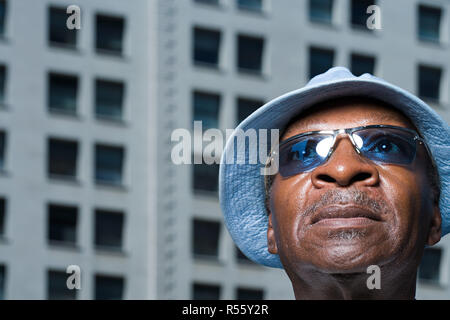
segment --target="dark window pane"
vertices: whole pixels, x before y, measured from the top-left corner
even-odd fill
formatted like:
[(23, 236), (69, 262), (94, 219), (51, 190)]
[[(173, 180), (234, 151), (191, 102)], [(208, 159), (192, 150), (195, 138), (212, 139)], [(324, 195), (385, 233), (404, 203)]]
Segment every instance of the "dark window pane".
[(219, 3), (218, 0), (195, 0), (195, 2), (207, 4), (213, 5), (217, 5)]
[(218, 65), (219, 61), (219, 54), (220, 48), (221, 34), (219, 31), (207, 30), (199, 28), (194, 28), (194, 47), (193, 58), (194, 62), (199, 63), (203, 63), (213, 65)]
[(124, 18), (105, 16), (101, 15), (97, 15), (96, 18), (96, 48), (99, 50), (103, 50), (111, 53), (122, 54), (123, 48), (124, 22)]
[(193, 284), (193, 300), (219, 300), (220, 298), (220, 286), (215, 285), (199, 284)]
[(0, 300), (5, 300), (6, 278), (6, 268), (4, 265), (0, 265)]
[(3, 36), (5, 33), (6, 18), (7, 12), (7, 5), (6, 0), (0, 0), (0, 36)]
[(77, 101), (78, 79), (76, 76), (63, 75), (51, 73), (49, 76), (49, 98), (48, 105), (51, 111), (55, 111), (74, 114), (76, 113)]
[(118, 82), (101, 80), (96, 80), (96, 114), (99, 116), (106, 117), (114, 119), (121, 119), (122, 117), (123, 102), (124, 92), (124, 85), (122, 82)]
[(325, 49), (314, 48), (310, 48), (310, 68), (309, 72), (310, 78), (312, 78), (317, 75), (325, 72), (333, 66), (334, 60), (334, 51)]
[(194, 114), (193, 119), (195, 121), (202, 121), (202, 128), (205, 130), (211, 128), (218, 128), (219, 109), (220, 103), (220, 96), (216, 94), (205, 93), (199, 92), (194, 92), (193, 97)]
[(206, 165), (208, 164), (195, 164), (193, 167), (193, 171), (194, 175), (193, 180), (194, 185), (193, 186), (194, 190), (206, 191), (209, 192), (217, 192), (218, 188), (218, 182), (219, 166), (216, 164)]
[(247, 70), (255, 72), (262, 72), (262, 62), (264, 41), (262, 38), (258, 38), (246, 36), (238, 36), (238, 69), (242, 70)]
[(48, 300), (76, 300), (76, 289), (69, 289), (67, 286), (67, 279), (71, 275), (63, 271), (48, 270), (47, 297)]
[(124, 153), (124, 149), (121, 147), (114, 147), (97, 145), (96, 148), (95, 177), (97, 182), (107, 183), (114, 184), (122, 184), (122, 174)]
[(6, 211), (6, 199), (2, 198), (0, 198), (0, 236), (4, 235), (5, 233), (5, 229)]
[(121, 249), (122, 247), (122, 238), (123, 230), (124, 216), (122, 212), (115, 212), (100, 210), (96, 210), (95, 215), (95, 244), (96, 246), (112, 248)]
[(220, 223), (217, 222), (200, 220), (195, 219), (193, 222), (193, 251), (194, 255), (206, 256), (217, 257), (218, 255), (219, 237), (220, 227)]
[(6, 133), (2, 131), (0, 131), (0, 171), (5, 169), (6, 147)]
[(124, 284), (124, 278), (122, 277), (100, 276), (98, 274), (95, 278), (95, 300), (123, 300)]
[(6, 67), (2, 65), (0, 65), (0, 105), (5, 102), (6, 90)]
[(67, 20), (69, 16), (66, 12), (66, 8), (60, 8), (51, 7), (49, 10), (49, 39), (50, 43), (65, 44), (63, 45), (76, 46), (76, 29), (71, 30), (66, 27)]
[(238, 6), (239, 8), (248, 10), (261, 11), (262, 9), (263, 0), (237, 0)]
[(49, 139), (48, 162), (48, 173), (52, 175), (70, 177), (76, 178), (77, 167), (77, 163), (78, 143), (74, 141), (70, 141), (54, 139)]
[(78, 209), (75, 207), (55, 205), (48, 205), (48, 238), (50, 241), (54, 241), (72, 244), (76, 244), (76, 235), (77, 221)]
[(428, 7), (424, 6), (419, 6), (419, 18), (418, 31), (418, 35), (420, 39), (430, 41), (434, 41), (438, 42), (440, 39), (441, 9)]
[(419, 66), (419, 95), (421, 98), (439, 101), (440, 95), (441, 68), (438, 68)]
[(310, 0), (309, 5), (309, 12), (310, 20), (312, 21), (331, 24), (332, 20), (333, 0)]
[(237, 300), (263, 300), (264, 296), (264, 291), (260, 289), (253, 289), (239, 288), (236, 290), (236, 294)]
[(242, 122), (242, 121), (264, 104), (264, 102), (260, 100), (247, 99), (243, 98), (238, 98), (237, 103), (238, 106), (237, 111), (237, 115), (238, 123)]
[(357, 26), (365, 28), (365, 29), (370, 31), (371, 30), (367, 28), (367, 20), (370, 16), (371, 15), (367, 13), (367, 8), (370, 6), (375, 4), (375, 0), (352, 0), (351, 3), (351, 23), (353, 26)]
[(439, 282), (440, 274), (440, 267), (442, 252), (442, 250), (437, 248), (425, 248), (421, 263), (419, 269), (419, 279), (429, 281), (435, 282)]
[(375, 63), (375, 58), (373, 57), (354, 54), (352, 54), (351, 59), (351, 70), (354, 75), (359, 76), (365, 73), (369, 73), (372, 74), (374, 73)]

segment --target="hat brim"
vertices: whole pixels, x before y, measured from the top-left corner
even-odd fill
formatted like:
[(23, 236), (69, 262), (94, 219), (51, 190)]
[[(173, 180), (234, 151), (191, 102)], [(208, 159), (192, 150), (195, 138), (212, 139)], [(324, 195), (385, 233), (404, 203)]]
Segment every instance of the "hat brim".
[(358, 96), (372, 97), (385, 102), (404, 113), (412, 122), (423, 136), (427, 143), (437, 166), (440, 177), (441, 194), (440, 205), (442, 220), (442, 236), (450, 232), (450, 161), (450, 127), (440, 116), (423, 101), (405, 90), (374, 77), (367, 77), (363, 76), (346, 80), (336, 80), (309, 86), (290, 92), (272, 100), (261, 107), (240, 123), (228, 140), (223, 153), (219, 173), (219, 196), (226, 226), (236, 244), (247, 257), (260, 264), (271, 267), (282, 268), (279, 256), (268, 252), (267, 237), (268, 216), (265, 206), (265, 199), (264, 176), (259, 172), (263, 164), (227, 164), (224, 160), (234, 146), (235, 136), (239, 128), (245, 132), (249, 129), (278, 129), (283, 130), (292, 119), (310, 107), (321, 102), (341, 97)]

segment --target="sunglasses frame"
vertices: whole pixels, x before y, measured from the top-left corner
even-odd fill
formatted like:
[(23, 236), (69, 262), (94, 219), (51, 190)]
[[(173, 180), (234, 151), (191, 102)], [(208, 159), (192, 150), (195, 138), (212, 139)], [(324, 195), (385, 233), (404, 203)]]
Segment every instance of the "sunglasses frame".
[[(402, 131), (407, 132), (413, 135), (413, 141), (417, 141), (426, 148), (428, 154), (432, 159), (431, 153), (424, 139), (414, 130), (407, 128), (397, 126), (389, 125), (370, 125), (366, 126), (362, 126), (350, 128), (343, 129), (329, 130), (325, 130), (311, 131), (303, 133), (298, 134), (287, 139), (278, 144), (278, 150), (284, 145), (290, 142), (299, 138), (311, 135), (318, 134), (328, 135), (333, 137), (332, 145), (327, 155), (319, 166), (327, 161), (334, 151), (336, 142), (338, 136), (342, 134), (347, 134), (348, 137), (357, 153), (361, 155), (361, 151), (358, 147), (352, 136), (352, 134), (358, 131), (374, 128), (375, 129), (384, 128), (397, 129)], [(274, 160), (272, 156), (276, 155), (276, 151), (272, 149), (267, 165)]]

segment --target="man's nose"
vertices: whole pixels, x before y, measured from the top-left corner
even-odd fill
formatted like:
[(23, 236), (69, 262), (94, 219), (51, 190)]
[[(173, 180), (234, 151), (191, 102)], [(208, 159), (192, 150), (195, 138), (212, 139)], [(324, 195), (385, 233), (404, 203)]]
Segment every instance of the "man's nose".
[(335, 149), (333, 153), (326, 163), (313, 170), (311, 177), (313, 185), (317, 188), (321, 188), (329, 186), (344, 187), (352, 185), (363, 186), (373, 186), (379, 183), (379, 173), (374, 163), (361, 157), (354, 148), (349, 138), (344, 137), (342, 138), (338, 137), (335, 145)]

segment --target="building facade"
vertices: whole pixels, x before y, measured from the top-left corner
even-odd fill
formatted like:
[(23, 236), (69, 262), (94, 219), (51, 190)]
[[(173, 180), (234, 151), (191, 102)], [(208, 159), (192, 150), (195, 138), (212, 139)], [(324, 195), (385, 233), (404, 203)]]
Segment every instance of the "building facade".
[[(192, 129), (194, 120), (202, 121), (203, 128), (232, 129), (255, 109), (278, 95), (303, 86), (313, 76), (337, 65), (347, 66), (356, 74), (370, 72), (423, 98), (449, 123), (450, 31), (448, 1), (384, 0), (159, 0), (0, 0), (0, 228), (3, 236), (0, 245), (0, 294), (5, 299), (93, 298), (147, 299), (293, 299), (289, 280), (283, 270), (266, 268), (250, 262), (234, 245), (224, 225), (217, 195), (217, 165), (175, 165), (172, 161), (172, 133), (179, 128)], [(427, 249), (419, 274), (417, 298), (450, 298), (450, 240), (446, 236), (437, 246)], [(81, 290), (66, 291), (66, 267), (77, 264), (81, 270)], [(73, 3), (81, 8), (81, 30), (64, 29), (68, 15), (65, 9)], [(375, 3), (381, 10), (381, 30), (368, 30), (366, 8)], [(192, 158), (202, 157), (202, 148), (192, 148)]]
[[(151, 145), (156, 136), (155, 103), (151, 101), (156, 92), (153, 51), (150, 44), (154, 39), (152, 23), (156, 10), (152, 8), (152, 2), (136, 1), (134, 7), (123, 1), (41, 1), (15, 0), (1, 1), (2, 21), (0, 44), (0, 63), (5, 70), (0, 115), (0, 127), (4, 135), (2, 166), (0, 178), (0, 195), (2, 199), (3, 238), (0, 247), (0, 262), (2, 266), (2, 296), (7, 299), (75, 298), (80, 299), (109, 298), (127, 299), (156, 298), (156, 220), (154, 195), (156, 164), (152, 159), (156, 150)], [(77, 3), (81, 8), (81, 29), (71, 31), (66, 28), (66, 7)], [(81, 290), (67, 290), (65, 283), (68, 276), (65, 269), (70, 265), (78, 265), (81, 270)]]

